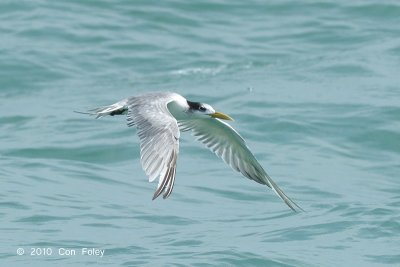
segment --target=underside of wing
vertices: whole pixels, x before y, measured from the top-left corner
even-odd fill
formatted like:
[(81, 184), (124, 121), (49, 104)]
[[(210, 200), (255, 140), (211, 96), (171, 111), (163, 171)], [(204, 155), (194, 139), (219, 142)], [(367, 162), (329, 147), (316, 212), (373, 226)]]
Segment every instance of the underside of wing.
[(209, 118), (186, 121), (179, 122), (180, 129), (183, 131), (192, 130), (194, 136), (222, 159), (235, 170), (241, 173), (246, 177), (257, 182), (269, 186), (293, 211), (302, 210), (299, 206), (290, 199), (276, 184), (268, 175), (251, 152), (244, 140), (230, 125), (218, 119)]
[(176, 164), (179, 151), (179, 138), (180, 134), (177, 122), (168, 111), (167, 106), (171, 99), (167, 94), (163, 95), (158, 94), (153, 97), (133, 97), (128, 100), (128, 126), (136, 126), (140, 140), (141, 154), (141, 162), (143, 169), (148, 177), (150, 182), (154, 181), (159, 176), (159, 181), (157, 189), (153, 196), (153, 200), (163, 193), (163, 198), (167, 198), (172, 192), (175, 180), (176, 170)]

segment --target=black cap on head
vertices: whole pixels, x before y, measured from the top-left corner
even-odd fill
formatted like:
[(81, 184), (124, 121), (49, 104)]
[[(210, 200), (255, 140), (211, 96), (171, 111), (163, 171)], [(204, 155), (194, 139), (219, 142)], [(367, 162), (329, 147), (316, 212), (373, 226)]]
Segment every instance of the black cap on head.
[(202, 104), (198, 102), (194, 102), (187, 100), (188, 106), (189, 104), (190, 109), (195, 110), (199, 110), (202, 105)]

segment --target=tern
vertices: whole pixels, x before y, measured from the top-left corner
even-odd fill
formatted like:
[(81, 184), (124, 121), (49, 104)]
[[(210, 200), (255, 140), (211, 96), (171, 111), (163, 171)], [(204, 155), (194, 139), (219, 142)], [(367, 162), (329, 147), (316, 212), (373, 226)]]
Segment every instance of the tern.
[(191, 131), (194, 136), (232, 168), (246, 177), (270, 188), (294, 211), (303, 210), (283, 192), (265, 171), (248, 147), (245, 141), (236, 130), (223, 120), (234, 121), (231, 117), (221, 112), (215, 111), (213, 107), (208, 104), (190, 101), (177, 93), (169, 92), (153, 92), (127, 98), (111, 105), (102, 107), (79, 113), (94, 115), (98, 118), (110, 116), (127, 114), (127, 123), (129, 127), (135, 126), (140, 140), (141, 165), (151, 183), (158, 177), (159, 181), (157, 188), (153, 196), (153, 200), (163, 194), (164, 200), (172, 194), (176, 173), (176, 166), (179, 150), (180, 132)]

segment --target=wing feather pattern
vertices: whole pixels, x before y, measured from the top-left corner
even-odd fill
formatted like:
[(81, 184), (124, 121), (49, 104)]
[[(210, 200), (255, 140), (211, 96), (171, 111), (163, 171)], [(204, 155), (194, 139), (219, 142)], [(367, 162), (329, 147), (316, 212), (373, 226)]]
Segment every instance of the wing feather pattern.
[(299, 206), (286, 195), (268, 175), (251, 152), (243, 138), (228, 124), (219, 119), (211, 118), (206, 118), (204, 119), (200, 119), (188, 121), (181, 121), (179, 124), (182, 130), (191, 130), (196, 139), (201, 142), (235, 170), (241, 173), (246, 177), (257, 182), (268, 186), (294, 211), (303, 210)]
[(157, 189), (154, 194), (153, 200), (162, 194), (164, 199), (170, 196), (172, 192), (174, 184), (176, 172), (176, 164), (179, 151), (179, 141), (180, 133), (176, 119), (169, 112), (167, 106), (173, 99), (172, 95), (167, 93), (163, 94), (158, 93), (153, 96), (148, 94), (144, 97), (133, 97), (128, 99), (128, 111), (127, 120), (128, 126), (136, 126), (140, 140), (141, 154), (141, 164), (150, 182), (154, 181), (159, 176), (159, 181)]

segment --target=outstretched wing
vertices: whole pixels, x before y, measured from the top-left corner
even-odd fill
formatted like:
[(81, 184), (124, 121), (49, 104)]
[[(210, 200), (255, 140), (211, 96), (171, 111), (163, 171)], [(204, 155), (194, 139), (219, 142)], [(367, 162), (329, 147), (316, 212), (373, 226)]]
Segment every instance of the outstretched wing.
[(218, 119), (212, 118), (207, 118), (203, 119), (199, 119), (179, 122), (179, 125), (182, 131), (192, 130), (194, 136), (220, 157), (235, 170), (241, 173), (246, 177), (259, 183), (264, 184), (271, 188), (293, 211), (302, 210), (299, 206), (290, 199), (277, 185), (269, 176), (262, 167), (249, 149), (244, 140), (230, 125)]
[(174, 100), (169, 93), (162, 94), (146, 95), (146, 97), (133, 97), (128, 99), (128, 114), (127, 116), (128, 126), (136, 126), (140, 140), (141, 152), (141, 164), (150, 182), (154, 181), (159, 176), (158, 187), (153, 197), (153, 200), (163, 193), (163, 199), (167, 198), (172, 192), (174, 184), (176, 172), (176, 163), (179, 151), (179, 140), (180, 134), (176, 119), (170, 113), (167, 108), (167, 104)]

